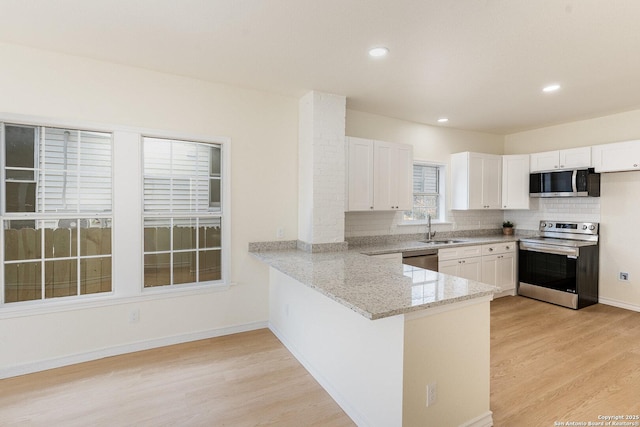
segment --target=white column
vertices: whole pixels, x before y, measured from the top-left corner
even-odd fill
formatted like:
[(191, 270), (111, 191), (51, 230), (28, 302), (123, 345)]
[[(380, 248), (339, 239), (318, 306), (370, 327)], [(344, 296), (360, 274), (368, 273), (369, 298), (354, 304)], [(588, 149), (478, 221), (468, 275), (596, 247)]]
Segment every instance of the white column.
[(335, 243), (344, 242), (345, 174), (345, 131), (346, 97), (342, 96), (317, 92), (310, 92), (300, 99), (299, 108), (299, 143), (298, 240), (308, 244)]

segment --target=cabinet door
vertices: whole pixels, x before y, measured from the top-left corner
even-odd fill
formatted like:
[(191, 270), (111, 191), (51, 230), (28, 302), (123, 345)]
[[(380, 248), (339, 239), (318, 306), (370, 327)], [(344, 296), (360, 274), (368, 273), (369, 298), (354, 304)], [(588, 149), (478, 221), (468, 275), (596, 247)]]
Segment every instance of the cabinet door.
[(393, 144), (380, 141), (374, 141), (374, 199), (374, 210), (394, 210), (395, 202), (393, 195), (392, 183), (394, 179), (392, 176), (394, 168), (395, 156), (393, 148)]
[(482, 277), (482, 257), (476, 257), (474, 258), (467, 258), (459, 260), (459, 272), (458, 276), (464, 278), (477, 281), (480, 281)]
[(496, 272), (496, 285), (500, 287), (502, 291), (513, 290), (516, 288), (516, 276), (515, 253), (507, 253), (502, 255), (497, 255)]
[(348, 138), (348, 187), (347, 191), (348, 203), (347, 207), (349, 211), (373, 210), (373, 186), (374, 182), (373, 141), (356, 138)]
[(484, 180), (483, 176), (484, 170), (484, 155), (477, 153), (469, 153), (468, 172), (468, 178), (467, 189), (468, 209), (484, 209), (485, 206), (483, 194)]
[(492, 285), (497, 285), (498, 281), (498, 255), (491, 255), (487, 256), (482, 256), (482, 282)]
[(511, 252), (503, 254), (484, 256), (482, 258), (482, 282), (499, 287), (503, 291), (511, 290), (515, 289), (516, 285), (515, 253)]
[(612, 172), (621, 171), (640, 170), (640, 140), (615, 143), (592, 146), (592, 155), (593, 165), (596, 172)]
[(552, 171), (558, 169), (559, 165), (559, 150), (546, 152), (534, 153), (530, 155), (530, 172), (548, 171)]
[(483, 160), (482, 194), (482, 206), (486, 209), (501, 209), (501, 195), (502, 173), (502, 160), (501, 156), (488, 155)]
[(379, 141), (374, 141), (374, 196), (373, 198), (375, 210), (410, 210), (412, 206), (412, 170), (413, 166), (412, 149), (410, 145), (390, 143)]
[(580, 148), (560, 150), (559, 155), (559, 167), (564, 169), (583, 168), (587, 168), (591, 167), (591, 147), (580, 147)]
[(439, 261), (438, 266), (438, 272), (454, 276), (459, 276), (459, 260), (455, 259), (452, 260)]
[(452, 209), (466, 210), (475, 209), (501, 209), (502, 156), (480, 153), (462, 152), (452, 154), (451, 159), (452, 205)]
[(506, 155), (502, 157), (502, 209), (529, 209), (529, 155)]

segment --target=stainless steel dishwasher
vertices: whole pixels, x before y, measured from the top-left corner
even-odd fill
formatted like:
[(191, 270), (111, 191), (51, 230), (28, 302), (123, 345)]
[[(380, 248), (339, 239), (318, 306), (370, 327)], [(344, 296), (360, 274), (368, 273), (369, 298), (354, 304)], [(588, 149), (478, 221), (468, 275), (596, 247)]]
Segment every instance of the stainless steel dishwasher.
[(438, 249), (421, 249), (419, 250), (413, 250), (407, 251), (402, 253), (403, 264), (417, 267), (434, 271), (438, 271)]

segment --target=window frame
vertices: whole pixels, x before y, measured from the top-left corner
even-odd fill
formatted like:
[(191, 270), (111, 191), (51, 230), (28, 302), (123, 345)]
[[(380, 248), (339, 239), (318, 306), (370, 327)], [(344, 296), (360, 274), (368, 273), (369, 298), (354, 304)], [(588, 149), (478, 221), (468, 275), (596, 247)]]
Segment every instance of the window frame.
[[(230, 287), (230, 259), (231, 255), (230, 232), (231, 221), (230, 214), (230, 190), (231, 186), (230, 179), (231, 174), (230, 163), (231, 158), (230, 151), (230, 139), (223, 137), (213, 138), (191, 137), (154, 132), (155, 133), (140, 133), (140, 185), (142, 190), (140, 204), (140, 226), (142, 247), (140, 253), (141, 274), (140, 279), (140, 290), (143, 295), (153, 295), (177, 292), (191, 291), (200, 289), (225, 290)], [(144, 138), (159, 139), (216, 146), (220, 147), (220, 159), (221, 165), (219, 177), (214, 177), (209, 167), (207, 179), (209, 183), (213, 178), (220, 181), (220, 199), (221, 208), (210, 213), (196, 212), (188, 213), (179, 211), (175, 212), (145, 213), (144, 186)], [(144, 280), (144, 259), (145, 255), (144, 244), (144, 226), (145, 218), (155, 218), (185, 219), (192, 218), (220, 218), (221, 233), (220, 240), (221, 262), (221, 279), (212, 281), (184, 283), (145, 287)], [(210, 200), (211, 191), (210, 186), (206, 198)], [(181, 253), (172, 248), (170, 252)], [(211, 208), (210, 202), (206, 207)]]
[[(205, 295), (227, 291), (235, 284), (231, 282), (231, 147), (231, 138), (224, 136), (213, 136), (209, 134), (169, 131), (165, 129), (144, 128), (110, 123), (97, 123), (89, 121), (12, 113), (0, 113), (0, 122), (18, 125), (63, 128), (109, 133), (113, 134), (112, 149), (112, 283), (112, 292), (84, 295), (71, 298), (55, 298), (31, 302), (3, 304), (4, 288), (0, 286), (0, 319), (10, 319), (27, 315), (53, 314), (69, 311), (108, 307), (148, 301), (170, 299), (176, 296)], [(141, 221), (143, 200), (141, 160), (142, 162), (142, 135), (153, 137), (212, 143), (222, 145), (222, 173), (226, 178), (222, 183), (223, 220), (221, 242), (224, 249), (222, 256), (222, 282), (214, 285), (179, 286), (174, 289), (143, 289), (142, 236), (138, 239), (129, 238), (143, 232)], [(4, 236), (0, 231), (0, 251), (4, 251)], [(4, 265), (0, 261), (0, 279), (4, 281)], [(0, 211), (0, 220), (4, 218)]]
[[(45, 307), (68, 304), (109, 296), (113, 296), (115, 283), (113, 278), (114, 264), (114, 256), (113, 252), (114, 242), (113, 224), (114, 216), (114, 131), (106, 129), (97, 129), (78, 123), (63, 123), (39, 118), (27, 119), (2, 115), (0, 121), (0, 142), (0, 182), (2, 186), (0, 202), (0, 313), (7, 309), (20, 310), (24, 307)], [(34, 128), (34, 155), (33, 172), (36, 185), (41, 182), (41, 175), (49, 169), (40, 165), (41, 158), (40, 153), (43, 138), (46, 138), (46, 129), (55, 129), (67, 131), (104, 133), (110, 135), (109, 158), (110, 202), (108, 211), (81, 211), (80, 206), (80, 189), (78, 188), (78, 203), (75, 211), (51, 212), (39, 212), (40, 194), (36, 186), (34, 212), (8, 212), (6, 197), (6, 126)], [(40, 256), (24, 260), (25, 262), (40, 264), (41, 286), (42, 293), (39, 298), (6, 302), (6, 265), (17, 264), (20, 260), (7, 260), (5, 250), (5, 221), (34, 221), (34, 230), (40, 230)], [(63, 257), (47, 256), (45, 224), (51, 221), (67, 221), (76, 222), (76, 252)], [(76, 262), (76, 294), (47, 297), (45, 267), (48, 262), (71, 261)], [(83, 220), (90, 222), (94, 220), (107, 220), (111, 225), (109, 244), (110, 250), (109, 254), (96, 254), (90, 255), (82, 253), (80, 236), (83, 229), (80, 225)], [(81, 265), (88, 260), (108, 258), (110, 267), (110, 291), (82, 293)], [(78, 156), (77, 172), (79, 177), (81, 167), (80, 156)], [(27, 182), (27, 180), (11, 180), (7, 182)], [(47, 193), (45, 188), (42, 198), (44, 202)]]
[[(432, 219), (432, 223), (437, 223), (441, 224), (447, 222), (446, 215), (447, 210), (446, 207), (446, 183), (447, 165), (443, 163), (419, 160), (414, 160), (412, 164), (412, 168), (417, 165), (435, 167), (438, 169), (438, 219)], [(398, 225), (418, 225), (427, 224), (427, 219), (406, 219), (403, 211), (403, 216)], [(416, 194), (424, 194), (422, 193), (417, 193), (413, 192), (413, 179), (412, 182), (412, 207), (411, 211), (404, 211), (407, 212), (413, 212), (413, 199)]]

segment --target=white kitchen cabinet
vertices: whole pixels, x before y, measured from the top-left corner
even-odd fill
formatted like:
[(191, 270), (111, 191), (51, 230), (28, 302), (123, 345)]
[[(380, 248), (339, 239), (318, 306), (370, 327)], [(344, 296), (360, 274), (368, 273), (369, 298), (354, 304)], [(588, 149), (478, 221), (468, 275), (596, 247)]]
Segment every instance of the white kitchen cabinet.
[(501, 200), (503, 209), (529, 209), (529, 164), (530, 160), (529, 155), (504, 155), (502, 158), (502, 195)]
[(591, 147), (579, 147), (579, 148), (551, 151), (530, 154), (530, 172), (550, 171), (557, 170), (566, 169), (587, 168), (591, 167)]
[(412, 180), (413, 158), (411, 145), (384, 142), (358, 138), (347, 137), (347, 211), (384, 210), (410, 210), (412, 206)]
[(347, 161), (348, 166), (347, 187), (348, 196), (347, 211), (352, 211), (373, 210), (373, 178), (374, 156), (373, 141), (357, 138), (347, 138), (348, 142)]
[(451, 159), (452, 201), (452, 209), (457, 210), (490, 209), (501, 209), (502, 160), (502, 156), (482, 153), (463, 152), (452, 154)]
[(474, 258), (468, 258), (444, 261), (439, 261), (438, 268), (439, 272), (442, 273), (471, 280), (480, 281), (482, 270), (481, 257), (476, 257)]
[(410, 210), (412, 207), (412, 171), (413, 165), (412, 146), (404, 144), (398, 144), (379, 141), (374, 141), (374, 183), (373, 187), (374, 191), (374, 210)]
[(631, 140), (622, 142), (598, 145), (591, 147), (592, 151), (593, 165), (596, 172), (612, 172), (625, 171), (640, 170), (640, 140)]
[(441, 249), (438, 252), (438, 272), (472, 280), (480, 281), (482, 276), (482, 265), (481, 261), (482, 245), (476, 245), (474, 246), (466, 246), (453, 248)]
[(502, 292), (508, 292), (514, 295), (515, 293), (517, 277), (516, 260), (516, 242), (510, 242), (508, 243), (482, 245), (482, 266), (481, 281), (485, 283), (499, 287)]

